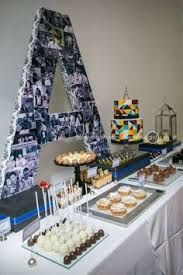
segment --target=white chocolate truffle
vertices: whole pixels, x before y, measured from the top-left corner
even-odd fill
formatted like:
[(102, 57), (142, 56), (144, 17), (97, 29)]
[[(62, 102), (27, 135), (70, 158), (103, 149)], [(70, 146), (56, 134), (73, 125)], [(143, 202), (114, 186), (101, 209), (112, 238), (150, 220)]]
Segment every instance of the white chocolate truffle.
[(41, 235), (38, 237), (38, 238), (37, 242), (38, 246), (42, 247), (44, 243), (45, 239), (45, 236)]
[(67, 234), (66, 232), (64, 236), (66, 241), (70, 239), (71, 237), (72, 239), (72, 232), (70, 230)]
[(82, 228), (81, 224), (77, 223), (75, 225), (74, 223), (73, 230), (73, 234), (76, 233), (80, 232), (82, 229)]
[(91, 229), (90, 227), (86, 229), (87, 236), (90, 237), (94, 234), (93, 233), (92, 227)]
[(72, 226), (71, 225), (67, 225), (65, 228), (65, 233), (71, 232), (72, 230)]
[(82, 225), (81, 223), (81, 231), (83, 231), (87, 229), (87, 225), (83, 223)]
[(66, 230), (62, 229), (57, 232), (57, 236), (61, 237), (61, 236), (65, 235), (65, 231)]
[(52, 246), (50, 241), (49, 240), (45, 240), (44, 244), (43, 245), (43, 249), (48, 252), (50, 252), (52, 250)]
[(60, 235), (59, 242), (61, 244), (65, 242), (65, 236), (63, 234), (61, 237)]
[(76, 247), (74, 242), (73, 239), (71, 239), (67, 241), (66, 244), (69, 250), (69, 252), (74, 251)]
[(81, 232), (80, 230), (80, 236), (82, 241), (86, 241), (87, 237), (87, 235), (86, 231), (82, 230)]
[(79, 234), (75, 235), (74, 234), (72, 238), (74, 243), (75, 243), (76, 247), (79, 247), (81, 243), (81, 239)]
[(59, 253), (60, 249), (60, 243), (58, 242), (54, 242), (53, 244), (52, 242), (53, 251), (57, 253)]
[(50, 241), (53, 242), (58, 242), (58, 237), (56, 235), (52, 235), (50, 238)]
[(59, 230), (59, 228), (54, 226), (51, 231), (52, 235), (54, 233), (57, 233)]
[(61, 245), (59, 251), (61, 256), (63, 256), (67, 255), (68, 251), (69, 253), (68, 246), (66, 244), (62, 244), (64, 245)]
[(50, 230), (47, 230), (46, 233), (46, 237), (50, 237), (52, 234)]

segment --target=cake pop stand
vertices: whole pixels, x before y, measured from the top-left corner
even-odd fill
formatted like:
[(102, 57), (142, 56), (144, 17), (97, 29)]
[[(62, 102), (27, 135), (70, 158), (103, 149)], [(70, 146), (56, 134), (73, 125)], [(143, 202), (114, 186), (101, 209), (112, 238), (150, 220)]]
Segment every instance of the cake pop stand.
[[(57, 166), (66, 167), (74, 167), (75, 179), (75, 185), (78, 181), (79, 187), (83, 188), (82, 189), (82, 195), (85, 195), (86, 194), (85, 185), (83, 181), (81, 179), (81, 168), (79, 167), (86, 165), (94, 164), (96, 161), (96, 159), (88, 163), (87, 161), (87, 163), (77, 164), (58, 164), (55, 159), (54, 162)], [(89, 193), (91, 191), (89, 187), (87, 187), (87, 193)]]

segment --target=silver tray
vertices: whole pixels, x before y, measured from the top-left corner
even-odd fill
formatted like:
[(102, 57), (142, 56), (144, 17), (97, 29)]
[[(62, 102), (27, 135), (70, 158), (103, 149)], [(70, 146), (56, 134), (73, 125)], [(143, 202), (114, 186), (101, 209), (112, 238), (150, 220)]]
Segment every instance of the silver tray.
[[(170, 177), (165, 179), (163, 182), (157, 183), (153, 181), (152, 176), (147, 177), (145, 180), (144, 184), (146, 184), (150, 185), (154, 187), (156, 186), (158, 189), (158, 185), (160, 187), (165, 187), (169, 185), (179, 178), (179, 177), (183, 175), (183, 171), (178, 170), (177, 169), (175, 174), (170, 176)], [(133, 181), (138, 182), (138, 179), (137, 174), (133, 177), (129, 177), (128, 179), (129, 181)], [(157, 165), (161, 168), (166, 168), (167, 166), (168, 165), (162, 166), (164, 165)]]
[[(92, 199), (88, 202), (88, 212), (97, 218), (105, 220), (122, 226), (127, 226), (131, 223), (141, 214), (151, 205), (159, 198), (163, 195), (164, 191), (145, 187), (133, 186), (133, 187), (128, 184), (122, 183), (118, 183), (117, 185), (111, 188), (105, 192), (96, 197)], [(106, 197), (108, 196), (110, 192), (116, 192), (119, 187), (123, 186), (125, 186), (123, 185), (132, 187), (133, 190), (139, 189), (139, 188), (144, 190), (144, 191), (148, 193), (148, 195), (143, 201), (138, 200), (138, 205), (128, 211), (126, 215), (125, 215), (121, 217), (115, 217), (110, 214), (109, 215), (109, 210), (103, 211), (102, 211), (96, 207), (96, 202), (101, 198)], [(87, 203), (85, 203), (81, 205), (82, 211), (87, 214)]]

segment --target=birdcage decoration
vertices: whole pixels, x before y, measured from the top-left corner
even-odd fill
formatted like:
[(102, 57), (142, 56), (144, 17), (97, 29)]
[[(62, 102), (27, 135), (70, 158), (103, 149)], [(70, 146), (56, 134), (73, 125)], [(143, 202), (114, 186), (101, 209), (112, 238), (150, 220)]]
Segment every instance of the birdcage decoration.
[(168, 135), (170, 139), (171, 142), (173, 142), (177, 140), (177, 120), (175, 111), (167, 104), (164, 104), (159, 113), (156, 115), (155, 120), (155, 126), (156, 132), (158, 132), (161, 137)]

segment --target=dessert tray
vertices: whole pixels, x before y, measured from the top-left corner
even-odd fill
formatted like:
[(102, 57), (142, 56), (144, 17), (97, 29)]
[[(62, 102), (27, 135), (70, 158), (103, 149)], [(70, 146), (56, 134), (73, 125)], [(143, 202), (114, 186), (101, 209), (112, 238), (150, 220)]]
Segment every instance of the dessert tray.
[[(145, 184), (152, 185), (150, 186), (156, 187), (160, 186), (161, 187), (165, 187), (171, 184), (172, 183), (181, 176), (183, 175), (183, 171), (176, 170), (174, 166), (175, 172), (173, 174), (169, 174), (168, 177), (164, 177), (161, 179), (160, 177), (160, 181), (156, 181), (153, 176), (158, 171), (154, 171), (152, 175), (147, 175), (146, 173), (145, 180)], [(160, 171), (166, 170), (167, 169), (173, 166), (153, 165), (151, 166), (149, 166), (143, 169), (141, 169), (145, 171), (154, 166), (159, 167)], [(133, 177), (128, 177), (129, 181), (133, 181), (138, 182), (138, 174), (140, 171), (134, 174), (136, 175)]]
[[(29, 241), (22, 244), (23, 248), (30, 251), (32, 255), (32, 253), (40, 256), (65, 268), (69, 269), (82, 259), (84, 257), (104, 240), (108, 237), (108, 234), (102, 230), (91, 230), (91, 226), (87, 225), (86, 229), (83, 229), (75, 235), (75, 239), (72, 235), (63, 237), (65, 236), (62, 233), (58, 235), (59, 230), (55, 225), (50, 232), (50, 229), (46, 230), (31, 238), (35, 245), (29, 245)], [(77, 229), (72, 228), (72, 233)], [(78, 239), (82, 232), (81, 240)], [(69, 231), (65, 234), (69, 235)], [(90, 237), (87, 237), (89, 233)], [(60, 242), (59, 240), (60, 237)]]
[[(92, 214), (94, 216), (122, 226), (128, 226), (132, 222), (143, 212), (155, 201), (162, 196), (164, 192), (160, 190), (151, 189), (151, 188), (133, 186), (133, 187), (127, 184), (123, 183), (119, 183), (113, 187), (102, 194), (85, 203), (81, 205), (83, 212)], [(102, 200), (110, 200), (110, 198), (114, 199), (115, 195), (117, 199), (117, 197), (120, 195), (121, 202), (116, 203), (111, 201), (111, 205), (108, 209), (104, 210), (98, 207), (98, 203)], [(132, 201), (132, 204), (135, 202), (135, 204), (131, 205), (126, 204), (126, 200), (128, 200), (129, 196), (127, 195), (118, 194), (121, 187), (125, 190), (128, 190), (130, 194), (130, 201)], [(116, 206), (120, 205), (122, 213), (119, 215), (112, 211)], [(144, 196), (143, 200), (142, 197), (138, 199), (133, 196), (134, 192), (138, 194), (138, 189)]]

